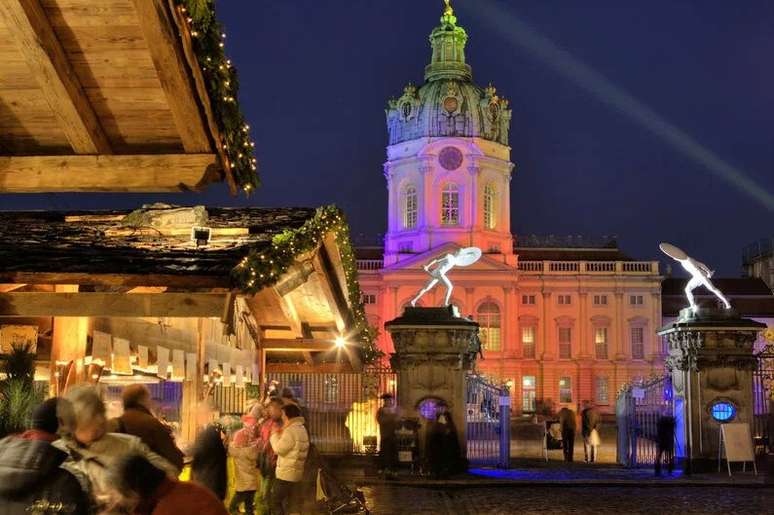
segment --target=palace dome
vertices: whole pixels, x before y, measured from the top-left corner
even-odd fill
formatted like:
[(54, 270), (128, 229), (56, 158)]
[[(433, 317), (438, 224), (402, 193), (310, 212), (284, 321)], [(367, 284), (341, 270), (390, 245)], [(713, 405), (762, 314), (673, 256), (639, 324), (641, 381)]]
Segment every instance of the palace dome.
[(447, 0), (440, 26), (433, 30), (429, 38), (432, 49), (432, 62), (425, 67), (425, 84), (418, 88), (410, 83), (405, 87), (401, 98), (389, 100), (386, 113), (390, 145), (425, 137), (477, 137), (507, 145), (511, 114), (507, 100), (498, 96), (493, 85), (482, 88), (473, 83), (471, 67), (465, 62), (465, 45), (468, 37), (464, 29), (459, 25)]

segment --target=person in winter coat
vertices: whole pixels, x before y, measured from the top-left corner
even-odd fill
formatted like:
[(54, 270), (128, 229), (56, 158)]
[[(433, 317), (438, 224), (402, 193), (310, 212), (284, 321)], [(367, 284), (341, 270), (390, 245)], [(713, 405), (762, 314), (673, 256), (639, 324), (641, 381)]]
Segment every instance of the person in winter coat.
[(439, 402), (436, 408), (435, 420), (429, 423), (427, 438), (427, 459), (430, 470), (435, 478), (447, 478), (450, 474), (454, 474), (464, 469), (464, 462), (462, 458), (455, 424), (445, 402)]
[(662, 460), (666, 462), (668, 472), (671, 476), (674, 468), (674, 447), (676, 420), (674, 416), (665, 409), (657, 421), (657, 452), (654, 464), (654, 471), (656, 476), (661, 476)]
[(105, 415), (105, 406), (97, 390), (92, 387), (83, 386), (71, 389), (57, 404), (57, 415), (61, 423), (60, 430), (62, 438), (52, 444), (69, 455), (66, 464), (80, 471), (88, 477), (98, 510), (107, 513), (120, 511), (121, 507), (117, 504), (119, 496), (110, 480), (108, 472), (119, 459), (131, 454), (140, 454), (166, 473), (173, 475), (177, 472), (175, 467), (166, 460), (152, 451), (137, 436), (107, 432), (107, 421)]
[(270, 443), (270, 438), (272, 433), (280, 429), (282, 425), (282, 406), (284, 405), (281, 399), (275, 397), (266, 404), (264, 412), (266, 417), (260, 424), (258, 428), (258, 446), (259, 450), (258, 463), (258, 467), (261, 473), (260, 493), (258, 497), (260, 501), (260, 507), (263, 512), (268, 512), (270, 509), (270, 498), (274, 483), (276, 479), (276, 473), (277, 455), (273, 450)]
[(194, 482), (182, 482), (168, 476), (161, 470), (152, 465), (148, 460), (139, 455), (129, 455), (118, 461), (111, 472), (111, 476), (118, 489), (123, 492), (127, 500), (127, 504), (132, 506), (134, 515), (227, 515), (227, 511), (221, 501), (208, 489)]
[(596, 460), (598, 447), (600, 443), (598, 427), (600, 423), (600, 416), (596, 409), (587, 401), (584, 401), (584, 408), (581, 413), (582, 429), (582, 435), (584, 442), (584, 455), (586, 463), (594, 463)]
[(572, 462), (574, 453), (574, 442), (577, 426), (575, 412), (565, 406), (559, 411), (558, 415), (561, 427), (563, 452), (565, 462)]
[(284, 405), (293, 404), (299, 408), (301, 415), (304, 418), (305, 424), (308, 419), (308, 411), (301, 400), (295, 397), (293, 390), (287, 387), (282, 389), (281, 395), (281, 399)]
[(224, 444), (222, 432), (211, 424), (198, 435), (194, 444), (193, 458), (191, 466), (191, 479), (212, 491), (220, 501), (225, 500), (227, 492), (227, 451)]
[(58, 398), (53, 398), (45, 401), (33, 411), (31, 428), (20, 435), (10, 436), (0, 440), (0, 515), (29, 515), (33, 513), (45, 513), (44, 508), (49, 507), (74, 515), (86, 515), (90, 513), (91, 503), (87, 492), (74, 471), (68, 471), (63, 465), (68, 455), (50, 444), (57, 439), (58, 422), (56, 413)]
[(384, 404), (377, 412), (376, 418), (379, 428), (380, 439), (379, 446), (379, 454), (381, 469), (386, 477), (390, 477), (396, 472), (398, 460), (398, 450), (396, 432), (400, 419), (399, 413), (395, 405), (394, 397), (391, 394), (387, 393), (381, 396)]
[(235, 475), (235, 488), (236, 492), (231, 501), (229, 511), (233, 514), (238, 514), (240, 505), (244, 504), (245, 514), (254, 515), (254, 499), (258, 486), (258, 473), (256, 466), (259, 450), (258, 442), (255, 438), (255, 419), (250, 416), (243, 417), (244, 427), (235, 433), (228, 448), (228, 454), (233, 458)]
[(151, 400), (150, 393), (144, 384), (128, 385), (122, 393), (124, 412), (121, 416), (109, 422), (110, 431), (129, 434), (138, 437), (152, 450), (174, 465), (178, 472), (182, 471), (184, 454), (175, 444), (170, 428), (151, 414)]
[(304, 467), (310, 445), (308, 433), (304, 426), (304, 420), (298, 407), (292, 403), (282, 407), (283, 414), (282, 418), (283, 424), (281, 429), (275, 431), (270, 438), (271, 447), (278, 456), (276, 471), (276, 480), (272, 493), (272, 515), (280, 515), (300, 513), (300, 505), (302, 501), (299, 494), (304, 471)]

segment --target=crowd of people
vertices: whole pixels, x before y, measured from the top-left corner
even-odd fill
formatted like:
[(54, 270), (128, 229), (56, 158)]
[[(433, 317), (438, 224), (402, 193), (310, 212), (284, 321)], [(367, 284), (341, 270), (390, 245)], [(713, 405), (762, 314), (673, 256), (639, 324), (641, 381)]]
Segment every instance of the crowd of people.
[[(32, 513), (174, 515), (193, 513), (200, 515), (222, 515), (232, 513), (283, 515), (301, 512), (310, 442), (301, 408), (289, 389), (254, 404), (242, 418), (243, 427), (229, 436), (218, 424), (211, 424), (200, 431), (190, 452), (190, 481), (179, 481), (186, 455), (177, 445), (169, 427), (152, 414), (150, 393), (144, 385), (131, 385), (124, 389), (122, 397), (124, 411), (120, 417), (108, 420), (105, 405), (98, 389), (86, 386), (72, 388), (63, 397), (47, 399), (33, 411), (29, 430), (0, 440), (0, 515), (26, 515)], [(228, 456), (234, 461), (232, 482), (236, 488), (227, 511), (225, 505), (229, 481)]]

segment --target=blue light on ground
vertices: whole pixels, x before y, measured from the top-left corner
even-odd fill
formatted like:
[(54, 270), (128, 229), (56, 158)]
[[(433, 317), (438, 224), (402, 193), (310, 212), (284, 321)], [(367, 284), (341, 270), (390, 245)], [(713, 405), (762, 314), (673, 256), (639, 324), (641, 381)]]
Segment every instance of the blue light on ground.
[[(537, 469), (505, 469), (471, 468), (467, 471), (473, 475), (484, 477), (489, 479), (506, 480), (541, 481), (582, 480), (598, 481), (613, 480), (639, 480), (653, 477), (653, 468), (647, 467), (632, 469), (628, 469), (612, 466), (604, 468), (596, 467), (569, 467)], [(664, 471), (663, 479), (674, 479), (682, 477), (682, 470), (676, 470), (670, 475)]]

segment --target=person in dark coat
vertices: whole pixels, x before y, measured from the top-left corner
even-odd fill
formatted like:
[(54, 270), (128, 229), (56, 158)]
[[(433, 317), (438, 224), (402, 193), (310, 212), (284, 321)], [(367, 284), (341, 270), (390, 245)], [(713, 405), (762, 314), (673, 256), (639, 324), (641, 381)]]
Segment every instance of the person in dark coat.
[(376, 419), (379, 426), (380, 438), (379, 447), (380, 467), (386, 477), (394, 473), (397, 468), (397, 456), (398, 452), (396, 434), (395, 434), (399, 421), (399, 416), (394, 401), (394, 397), (388, 393), (381, 396), (384, 404), (377, 412)]
[(87, 492), (88, 482), (84, 477), (75, 476), (77, 472), (68, 470), (62, 466), (68, 454), (52, 446), (51, 442), (57, 439), (58, 422), (56, 414), (57, 397), (45, 401), (33, 411), (31, 428), (20, 435), (8, 436), (0, 441), (0, 515), (28, 515), (32, 513), (50, 513), (45, 508), (58, 509), (62, 512), (74, 515), (85, 515), (91, 512), (91, 501)]
[(656, 476), (661, 476), (662, 460), (666, 462), (668, 471), (671, 476), (674, 468), (674, 446), (676, 419), (669, 413), (663, 413), (659, 418), (657, 425), (657, 452), (654, 467)]
[(435, 420), (431, 421), (428, 430), (426, 450), (428, 463), (431, 472), (435, 478), (443, 479), (453, 474), (460, 472), (464, 467), (464, 462), (462, 458), (456, 428), (446, 403), (440, 402), (436, 408)]
[(170, 428), (151, 414), (151, 400), (150, 393), (144, 384), (128, 385), (122, 393), (124, 412), (121, 416), (110, 421), (109, 426), (110, 431), (128, 434), (139, 437), (150, 449), (166, 459), (178, 469), (178, 473), (182, 471), (184, 454), (176, 445)]
[(225, 500), (227, 493), (227, 453), (222, 434), (220, 430), (211, 424), (198, 435), (194, 444), (193, 459), (191, 466), (191, 479), (212, 491), (220, 501)]
[(565, 462), (572, 462), (574, 453), (574, 442), (576, 430), (577, 429), (575, 412), (567, 407), (563, 407), (559, 412), (558, 415), (561, 427), (563, 452)]
[(115, 485), (134, 507), (133, 514), (138, 515), (181, 515), (185, 514), (208, 515), (228, 515), (224, 505), (210, 490), (193, 482), (182, 482), (168, 476), (140, 455), (130, 455), (121, 459), (111, 472)]
[(596, 460), (597, 448), (599, 444), (598, 427), (600, 423), (600, 417), (598, 412), (587, 400), (584, 404), (584, 408), (581, 413), (582, 427), (582, 435), (584, 442), (584, 456), (587, 463), (594, 463)]

